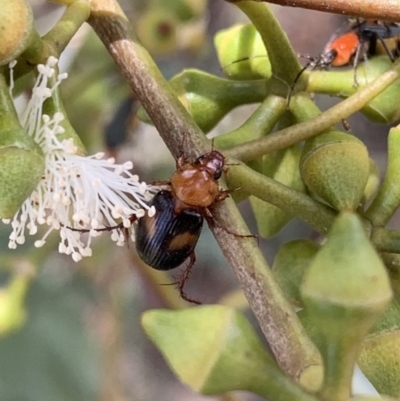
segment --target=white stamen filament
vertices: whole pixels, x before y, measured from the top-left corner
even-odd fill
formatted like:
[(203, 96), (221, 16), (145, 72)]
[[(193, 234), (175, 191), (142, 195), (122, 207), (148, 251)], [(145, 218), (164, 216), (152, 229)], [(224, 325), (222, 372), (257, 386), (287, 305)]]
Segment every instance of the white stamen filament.
[[(116, 164), (114, 158), (103, 159), (104, 153), (100, 152), (91, 156), (82, 156), (77, 154), (79, 150), (73, 140), (58, 137), (65, 132), (61, 124), (64, 119), (63, 113), (58, 112), (51, 116), (43, 115), (43, 102), (51, 96), (67, 74), (60, 74), (56, 77), (54, 85), (49, 89), (49, 79), (53, 77), (58, 60), (50, 56), (46, 65), (38, 65), (39, 74), (33, 89), (31, 98), (21, 120), (26, 131), (41, 147), (45, 156), (45, 170), (42, 180), (12, 220), (2, 220), (11, 224), (13, 230), (9, 239), (9, 248), (14, 249), (17, 245), (25, 242), (25, 229), (31, 235), (37, 234), (38, 225), (46, 225), (48, 229), (42, 238), (34, 243), (36, 247), (43, 246), (49, 234), (55, 230), (59, 230), (60, 234), (59, 252), (72, 256), (73, 260), (77, 261), (92, 254), (91, 246), (93, 237), (101, 235), (105, 228), (118, 226), (121, 221), (124, 228), (132, 227), (130, 216), (142, 217), (147, 212), (150, 217), (155, 213), (154, 207), (149, 208), (148, 202), (157, 190), (138, 180), (138, 176), (131, 173), (132, 163)], [(124, 245), (126, 238), (122, 230), (111, 230), (111, 238), (118, 245)], [(11, 73), (11, 89), (13, 85), (13, 74)], [(83, 236), (79, 229), (88, 233)]]

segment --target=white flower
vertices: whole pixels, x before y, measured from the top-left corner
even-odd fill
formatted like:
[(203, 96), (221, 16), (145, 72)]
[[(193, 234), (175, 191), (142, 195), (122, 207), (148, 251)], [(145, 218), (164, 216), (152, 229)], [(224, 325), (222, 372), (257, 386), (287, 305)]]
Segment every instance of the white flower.
[[(132, 224), (132, 216), (141, 217), (146, 213), (154, 216), (155, 210), (147, 205), (157, 189), (137, 180), (139, 176), (130, 174), (132, 163), (116, 164), (114, 159), (104, 159), (104, 154), (99, 153), (95, 155), (86, 157), (77, 154), (79, 150), (71, 139), (58, 139), (65, 131), (60, 124), (64, 118), (63, 114), (58, 112), (52, 116), (42, 115), (42, 107), (45, 100), (49, 98), (67, 74), (58, 74), (54, 87), (48, 88), (49, 78), (53, 77), (58, 60), (51, 56), (45, 65), (38, 65), (39, 74), (32, 92), (32, 95), (21, 121), (26, 131), (41, 147), (45, 156), (45, 171), (40, 183), (11, 221), (12, 231), (9, 240), (9, 247), (13, 249), (25, 242), (25, 230), (31, 235), (37, 234), (38, 226), (43, 225), (49, 228), (41, 240), (34, 242), (37, 247), (43, 246), (48, 235), (54, 230), (58, 230), (60, 234), (59, 252), (71, 255), (76, 262), (85, 256), (91, 256), (91, 239), (99, 235), (109, 227), (122, 226), (128, 229)], [(125, 241), (124, 231), (110, 230), (112, 240), (122, 246)], [(11, 220), (2, 220), (7, 224)], [(83, 237), (82, 231), (87, 232)], [(82, 237), (87, 238), (83, 242)]]

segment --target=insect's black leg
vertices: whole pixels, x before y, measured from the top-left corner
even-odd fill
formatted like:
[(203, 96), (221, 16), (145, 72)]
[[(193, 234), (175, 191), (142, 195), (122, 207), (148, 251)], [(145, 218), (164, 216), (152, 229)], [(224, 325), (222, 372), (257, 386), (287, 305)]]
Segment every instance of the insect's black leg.
[(203, 210), (203, 214), (206, 219), (208, 224), (210, 228), (217, 227), (232, 235), (236, 237), (243, 238), (254, 238), (258, 240), (259, 239), (257, 235), (242, 235), (232, 231), (221, 225), (217, 222), (211, 212), (208, 208), (204, 208)]
[(365, 58), (365, 62), (367, 62), (366, 57), (366, 55), (364, 49), (364, 43), (360, 38), (360, 42), (358, 46), (355, 54), (353, 63), (354, 75), (354, 86), (356, 89), (359, 85), (357, 78), (357, 68), (359, 64), (360, 54), (362, 50), (363, 52), (363, 57)]
[(190, 255), (189, 259), (189, 263), (179, 278), (178, 282), (178, 286), (181, 298), (190, 303), (201, 305), (201, 302), (198, 301), (191, 298), (187, 296), (183, 289), (186, 282), (196, 261), (195, 252), (193, 251)]
[(377, 35), (377, 38), (381, 43), (387, 54), (392, 62), (396, 61), (395, 60), (395, 58), (392, 52), (388, 47), (386, 43), (380, 35)]
[(289, 89), (288, 97), (287, 100), (286, 109), (289, 109), (290, 103), (290, 101), (297, 83), (304, 72), (304, 71), (310, 67), (313, 62), (313, 59), (311, 59), (311, 61), (304, 66), (299, 72), (295, 78), (295, 79)]

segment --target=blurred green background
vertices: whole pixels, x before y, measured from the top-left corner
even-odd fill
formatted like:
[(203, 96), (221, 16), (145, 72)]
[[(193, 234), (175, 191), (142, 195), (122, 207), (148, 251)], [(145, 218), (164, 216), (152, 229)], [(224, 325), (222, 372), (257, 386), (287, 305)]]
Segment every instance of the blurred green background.
[[(31, 241), (12, 252), (7, 246), (10, 227), (0, 225), (1, 252), (0, 263), (0, 401), (150, 401), (207, 400), (180, 384), (169, 370), (161, 356), (145, 337), (139, 323), (140, 313), (146, 309), (158, 307), (176, 308), (183, 306), (174, 287), (164, 285), (179, 276), (179, 268), (171, 272), (171, 276), (152, 271), (139, 260), (133, 245), (118, 249), (105, 234), (93, 245), (93, 256), (77, 264), (67, 256), (57, 254), (58, 240), (54, 232), (43, 249), (35, 249)], [(105, 149), (120, 162), (132, 159), (135, 171), (145, 181), (168, 179), (175, 167), (174, 161), (154, 128), (139, 122), (134, 115), (138, 105), (102, 44), (86, 24), (76, 36), (61, 59), (61, 71), (68, 70), (70, 78), (61, 86), (69, 119), (91, 153)], [(214, 32), (246, 19), (235, 8), (221, 0), (167, 0), (126, 0), (121, 4), (167, 79), (187, 67), (195, 67), (222, 76), (212, 43)], [(245, 302), (237, 290), (237, 283), (206, 225), (196, 250), (197, 261), (185, 291), (192, 297), (206, 303), (214, 303), (220, 300), (245, 308)], [(295, 48), (301, 54), (319, 54), (331, 33), (344, 21), (340, 17), (313, 12), (275, 7), (275, 10)], [(385, 165), (387, 127), (373, 126), (355, 115), (350, 121), (351, 129), (365, 139), (382, 170)], [(294, 221), (272, 240), (260, 240), (260, 245), (270, 263), (278, 247), (287, 240), (299, 237), (313, 237), (313, 233), (300, 222)], [(63, 11), (61, 7), (39, 0), (30, 0), (35, 12), (37, 29), (43, 34), (53, 26)], [(240, 107), (225, 118), (209, 135), (213, 136), (238, 126), (249, 116), (254, 106)], [(255, 233), (254, 219), (246, 201), (239, 206)], [(228, 400), (257, 400), (256, 396), (236, 394), (218, 398)], [(327, 108), (334, 100), (321, 98), (321, 108)]]

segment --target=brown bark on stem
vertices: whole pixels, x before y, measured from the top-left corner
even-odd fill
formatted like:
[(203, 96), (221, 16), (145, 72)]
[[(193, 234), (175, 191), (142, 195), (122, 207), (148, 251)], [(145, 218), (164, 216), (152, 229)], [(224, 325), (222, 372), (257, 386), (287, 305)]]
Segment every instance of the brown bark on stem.
[(271, 3), (283, 6), (298, 7), (315, 10), (319, 11), (360, 17), (374, 19), (379, 19), (387, 21), (400, 21), (400, 0), (321, 0), (240, 0), (225, 0), (231, 3), (235, 3), (241, 1), (251, 1)]

